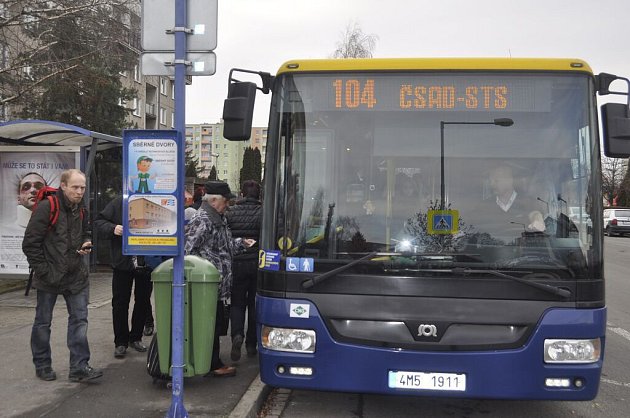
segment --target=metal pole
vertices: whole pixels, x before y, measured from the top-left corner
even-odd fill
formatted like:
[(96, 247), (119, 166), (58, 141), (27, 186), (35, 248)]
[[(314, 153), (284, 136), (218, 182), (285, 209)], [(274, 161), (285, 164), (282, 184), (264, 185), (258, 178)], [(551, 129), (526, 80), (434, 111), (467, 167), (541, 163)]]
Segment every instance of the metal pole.
[[(175, 41), (175, 127), (178, 132), (178, 175), (177, 188), (178, 192), (177, 207), (177, 230), (178, 254), (174, 259), (173, 267), (172, 312), (172, 400), (167, 417), (189, 417), (183, 402), (184, 348), (184, 248), (183, 242), (184, 194), (185, 139), (185, 89), (187, 37), (186, 32), (180, 30), (174, 33)], [(175, 28), (187, 28), (187, 0), (175, 0)]]
[(444, 134), (444, 130), (445, 122), (440, 120), (440, 127), (441, 155), (440, 164), (441, 162), (440, 171), (440, 180), (441, 178), (440, 187), (441, 197), (440, 206), (440, 210), (444, 210), (445, 206), (445, 165)]

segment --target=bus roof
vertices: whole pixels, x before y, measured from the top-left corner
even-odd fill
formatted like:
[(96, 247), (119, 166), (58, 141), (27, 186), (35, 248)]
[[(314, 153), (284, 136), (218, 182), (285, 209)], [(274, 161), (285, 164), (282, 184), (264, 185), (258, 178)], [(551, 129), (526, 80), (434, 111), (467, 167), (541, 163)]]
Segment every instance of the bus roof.
[(319, 59), (293, 60), (285, 62), (278, 70), (278, 75), (291, 72), (317, 72), (340, 71), (378, 71), (403, 70), (441, 70), (450, 71), (454, 70), (497, 71), (503, 70), (510, 71), (568, 71), (588, 73), (592, 75), (592, 69), (585, 61), (578, 59), (532, 58), (381, 58), (363, 59), (356, 58), (352, 59)]

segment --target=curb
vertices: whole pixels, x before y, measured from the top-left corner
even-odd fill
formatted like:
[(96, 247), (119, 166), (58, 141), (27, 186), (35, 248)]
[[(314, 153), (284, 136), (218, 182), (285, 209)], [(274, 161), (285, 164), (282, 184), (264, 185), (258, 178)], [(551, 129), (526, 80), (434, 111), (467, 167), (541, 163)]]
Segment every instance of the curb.
[(259, 373), (252, 382), (245, 393), (241, 398), (238, 404), (234, 407), (229, 416), (231, 418), (256, 418), (259, 411), (271, 388), (263, 383), (260, 378), (260, 374)]
[(27, 281), (26, 279), (0, 279), (0, 294), (11, 292), (16, 290), (25, 289)]

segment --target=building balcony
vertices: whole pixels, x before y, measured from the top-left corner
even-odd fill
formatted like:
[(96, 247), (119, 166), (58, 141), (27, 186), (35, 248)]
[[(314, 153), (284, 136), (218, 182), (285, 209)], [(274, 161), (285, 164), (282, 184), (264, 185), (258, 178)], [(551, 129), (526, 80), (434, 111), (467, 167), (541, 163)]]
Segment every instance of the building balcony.
[(146, 103), (145, 106), (145, 113), (147, 117), (156, 118), (156, 110), (155, 112), (156, 107), (155, 104), (151, 103)]

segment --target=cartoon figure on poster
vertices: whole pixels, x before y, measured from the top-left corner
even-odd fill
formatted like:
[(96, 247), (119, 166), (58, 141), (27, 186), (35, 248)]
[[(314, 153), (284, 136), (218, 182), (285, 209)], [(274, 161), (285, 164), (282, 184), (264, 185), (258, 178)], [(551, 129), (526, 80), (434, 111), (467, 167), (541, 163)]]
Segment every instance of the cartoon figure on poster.
[(160, 139), (135, 139), (130, 142), (128, 158), (128, 185), (127, 185), (129, 193), (142, 194), (153, 194), (170, 193), (174, 192), (176, 188), (177, 156), (177, 146), (175, 141)]
[(151, 193), (149, 186), (149, 180), (155, 179), (157, 175), (155, 174), (151, 175), (149, 172), (153, 159), (147, 156), (140, 156), (137, 161), (137, 170), (138, 172), (136, 176), (130, 176), (130, 179), (138, 179), (138, 187), (135, 193)]

